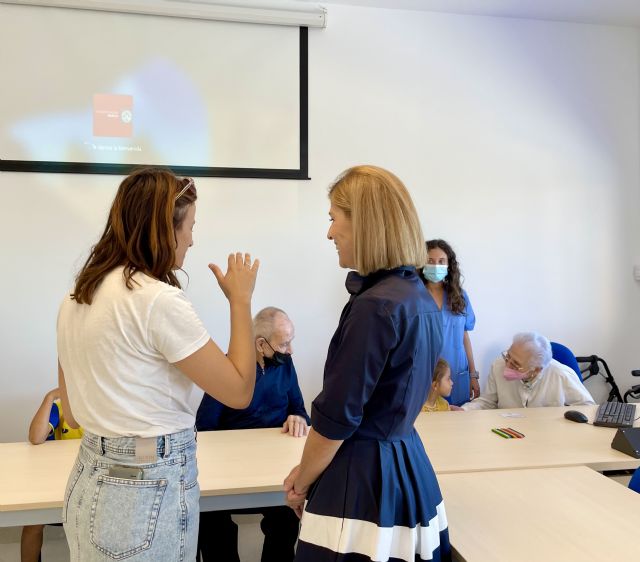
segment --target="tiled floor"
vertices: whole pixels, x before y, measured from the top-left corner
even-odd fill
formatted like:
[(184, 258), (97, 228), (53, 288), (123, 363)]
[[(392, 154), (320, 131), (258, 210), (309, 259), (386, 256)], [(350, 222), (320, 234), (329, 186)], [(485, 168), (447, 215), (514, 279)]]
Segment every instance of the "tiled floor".
[[(233, 518), (239, 525), (239, 553), (241, 562), (259, 562), (262, 546), (263, 537), (259, 525), (261, 515), (241, 515)], [(42, 562), (69, 562), (69, 553), (63, 528), (47, 526), (45, 530), (45, 540), (42, 552)], [(21, 527), (14, 527), (10, 528), (0, 528), (0, 562), (20, 562), (20, 541)]]

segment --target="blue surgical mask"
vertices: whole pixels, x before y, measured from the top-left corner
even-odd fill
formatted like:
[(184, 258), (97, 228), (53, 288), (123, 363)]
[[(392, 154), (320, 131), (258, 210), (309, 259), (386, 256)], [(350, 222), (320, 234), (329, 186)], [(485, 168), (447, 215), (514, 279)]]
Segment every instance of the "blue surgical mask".
[(439, 265), (429, 264), (424, 266), (422, 271), (424, 275), (427, 280), (433, 283), (439, 283), (444, 280), (448, 273), (448, 265)]

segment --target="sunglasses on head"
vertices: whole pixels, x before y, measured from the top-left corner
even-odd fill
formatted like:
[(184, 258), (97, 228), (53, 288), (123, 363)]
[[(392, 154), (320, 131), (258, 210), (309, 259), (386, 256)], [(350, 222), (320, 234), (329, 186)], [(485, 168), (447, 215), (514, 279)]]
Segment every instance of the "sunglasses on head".
[(194, 185), (194, 180), (191, 178), (183, 178), (181, 181), (187, 180), (187, 183), (175, 197), (175, 201), (177, 201), (188, 189)]

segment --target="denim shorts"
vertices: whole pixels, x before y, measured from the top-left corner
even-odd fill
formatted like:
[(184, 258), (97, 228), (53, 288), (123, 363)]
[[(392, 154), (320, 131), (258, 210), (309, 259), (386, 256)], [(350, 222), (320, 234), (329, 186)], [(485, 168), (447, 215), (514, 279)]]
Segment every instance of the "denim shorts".
[[(200, 492), (197, 479), (196, 448), (194, 429), (190, 429), (156, 438), (157, 461), (145, 464), (136, 463), (136, 437), (103, 438), (85, 431), (77, 458), (68, 480), (63, 507), (62, 517), (72, 562), (93, 562), (118, 560), (166, 562), (195, 560), (196, 556), (199, 519), (199, 500)], [(109, 468), (114, 465), (142, 468), (142, 479), (109, 476)]]

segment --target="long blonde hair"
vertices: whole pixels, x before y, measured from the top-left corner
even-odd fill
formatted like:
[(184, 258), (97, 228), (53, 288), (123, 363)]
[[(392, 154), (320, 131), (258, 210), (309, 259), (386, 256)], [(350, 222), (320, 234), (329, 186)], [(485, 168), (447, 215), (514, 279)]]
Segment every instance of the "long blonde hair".
[(329, 190), (329, 196), (332, 204), (343, 211), (352, 220), (355, 265), (359, 274), (366, 275), (382, 269), (389, 269), (401, 266), (423, 267), (427, 260), (427, 256), (422, 231), (416, 210), (410, 195), (403, 183), (392, 173), (382, 168), (370, 165), (362, 165), (350, 168), (341, 175)]
[(432, 378), (432, 385), (438, 385), (450, 369), (448, 362), (444, 358), (439, 358), (434, 368)]

